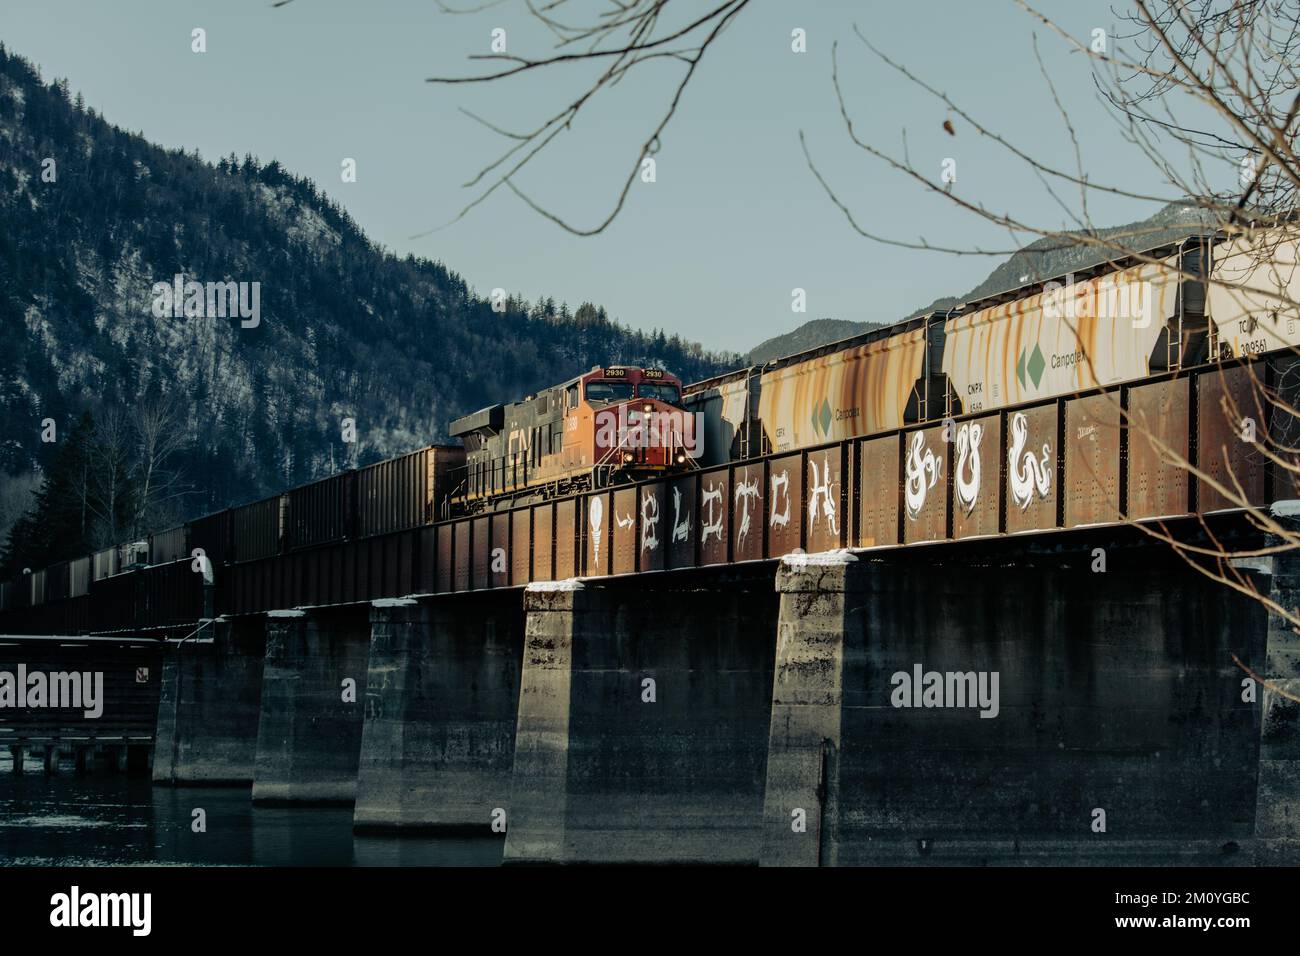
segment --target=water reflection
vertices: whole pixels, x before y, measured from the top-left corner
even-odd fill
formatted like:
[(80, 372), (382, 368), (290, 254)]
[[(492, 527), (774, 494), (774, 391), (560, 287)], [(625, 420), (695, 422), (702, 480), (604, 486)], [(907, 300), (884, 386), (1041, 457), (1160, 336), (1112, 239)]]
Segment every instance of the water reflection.
[[(19, 776), (0, 774), (0, 863), (7, 865), (121, 865), (149, 863), (192, 865), (337, 866), (491, 866), (500, 865), (504, 840), (492, 837), (393, 836), (352, 833), (352, 809), (345, 807), (301, 808), (252, 806), (248, 788), (163, 788), (137, 777), (48, 777), (38, 771)], [(207, 832), (195, 832), (195, 821), (204, 818)]]

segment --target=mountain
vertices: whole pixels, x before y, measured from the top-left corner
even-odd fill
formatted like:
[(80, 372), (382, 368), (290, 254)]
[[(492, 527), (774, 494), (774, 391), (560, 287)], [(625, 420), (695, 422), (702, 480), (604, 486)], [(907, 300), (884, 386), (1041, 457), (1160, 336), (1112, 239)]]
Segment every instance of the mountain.
[[(962, 296), (943, 296), (899, 319), (878, 323), (823, 319), (810, 321), (785, 334), (766, 340), (748, 353), (748, 361), (755, 364), (851, 337), (892, 323), (990, 296), (1094, 266), (1105, 260), (1105, 256), (1092, 247), (1055, 238), (1042, 238), (1018, 251), (994, 268), (982, 282)], [(1136, 250), (1149, 249), (1172, 242), (1205, 228), (1212, 228), (1217, 221), (1211, 214), (1190, 204), (1172, 202), (1147, 219), (1094, 231), (1097, 237), (1119, 241)]]
[[(181, 150), (162, 148), (109, 123), (70, 94), (66, 81), (45, 83), (30, 63), (0, 47), (0, 321), (6, 343), (0, 353), (0, 533), (28, 506), (65, 440), (89, 413), (92, 450), (118, 470), (130, 495), (154, 494), (148, 509), (100, 506), (98, 521), (82, 518), (85, 543), (105, 545), (120, 535), (269, 494), (357, 463), (370, 463), (445, 438), (448, 420), (489, 404), (516, 399), (599, 364), (657, 365), (692, 381), (737, 365), (740, 356), (713, 354), (676, 336), (628, 330), (590, 302), (571, 309), (550, 299), (505, 299), (501, 312), (443, 263), (393, 254), (368, 239), (343, 208), (277, 162), (229, 156), (214, 164)], [(212, 317), (235, 291), (244, 293), (242, 316)], [(166, 502), (145, 479), (153, 464), (168, 475)], [(184, 293), (173, 311), (169, 286)], [(204, 285), (192, 296), (186, 281)]]
[[(908, 318), (1008, 291), (1024, 286), (1095, 266), (1107, 260), (1106, 255), (1092, 246), (1050, 237), (1037, 240), (1018, 251), (997, 266), (982, 282), (961, 297), (940, 297), (928, 306), (910, 313)], [(1170, 203), (1148, 218), (1123, 225), (1094, 230), (1092, 234), (1101, 239), (1111, 240), (1133, 250), (1144, 250), (1170, 243), (1203, 229), (1212, 228), (1218, 221), (1211, 213), (1188, 203)]]
[(852, 337), (879, 327), (881, 323), (857, 322), (824, 318), (807, 322), (790, 332), (768, 339), (750, 351), (746, 357), (749, 364), (758, 364), (813, 348), (820, 345)]

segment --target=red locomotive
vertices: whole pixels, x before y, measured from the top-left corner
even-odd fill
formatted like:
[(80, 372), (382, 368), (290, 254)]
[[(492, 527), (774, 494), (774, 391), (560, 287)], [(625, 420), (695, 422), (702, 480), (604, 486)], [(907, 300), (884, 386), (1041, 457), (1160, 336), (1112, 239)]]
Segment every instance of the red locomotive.
[(683, 408), (681, 380), (662, 369), (621, 366), (601, 367), (513, 404), (493, 405), (449, 423), (450, 435), (462, 439), (466, 452), (466, 474), (452, 494), (454, 512), (473, 512), (512, 504), (522, 500), (554, 497), (623, 481), (694, 468), (700, 453), (701, 431), (696, 428), (694, 416)]

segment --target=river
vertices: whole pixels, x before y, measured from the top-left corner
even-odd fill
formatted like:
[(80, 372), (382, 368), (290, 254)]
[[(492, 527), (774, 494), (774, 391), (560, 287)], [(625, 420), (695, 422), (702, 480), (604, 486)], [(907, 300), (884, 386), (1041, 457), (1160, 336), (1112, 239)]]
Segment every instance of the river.
[[(398, 836), (353, 834), (350, 807), (253, 807), (248, 788), (154, 788), (146, 776), (46, 776), (35, 762), (24, 776), (9, 773), (7, 762), (0, 776), (0, 865), (58, 866), (155, 864), (209, 866), (496, 866), (501, 862), (504, 839), (491, 837)], [(206, 830), (194, 832), (202, 819)]]

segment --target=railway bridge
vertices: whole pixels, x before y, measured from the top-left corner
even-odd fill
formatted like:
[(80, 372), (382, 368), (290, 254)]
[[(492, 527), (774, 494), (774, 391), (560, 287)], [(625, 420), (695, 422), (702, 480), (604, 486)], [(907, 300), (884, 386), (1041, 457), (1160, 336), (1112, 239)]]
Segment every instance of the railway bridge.
[(148, 770), (156, 726), (165, 647), (162, 640), (127, 636), (78, 636), (4, 634), (0, 636), (0, 747), (7, 751), (11, 772), (22, 775), (35, 760), (46, 773)]
[[(1290, 473), (1264, 453), (1260, 436), (1286, 430), (1275, 409), (1252, 408), (1255, 377), (1282, 374), (1266, 363), (1218, 363), (1124, 385), (701, 468), (690, 473), (446, 521), (398, 510), (321, 532), (301, 515), (347, 491), (321, 483), (305, 492), (222, 512), (152, 539), (133, 561), (97, 556), (22, 577), (1, 594), (0, 634), (116, 637), (157, 647), (162, 671), (151, 772), (157, 785), (242, 784), (257, 802), (353, 804), (356, 828), (504, 831), (507, 862), (943, 863), (1088, 862), (1124, 863), (1300, 861), (1300, 643), (1255, 597), (1208, 581), (1196, 561), (1151, 535), (1266, 553), (1272, 540), (1244, 505), (1261, 505), (1287, 527), (1298, 522)], [(1300, 557), (1282, 550), (1230, 563), (1243, 585), (1287, 608), (1300, 604)], [(32, 644), (0, 637), (0, 671), (31, 656)]]

